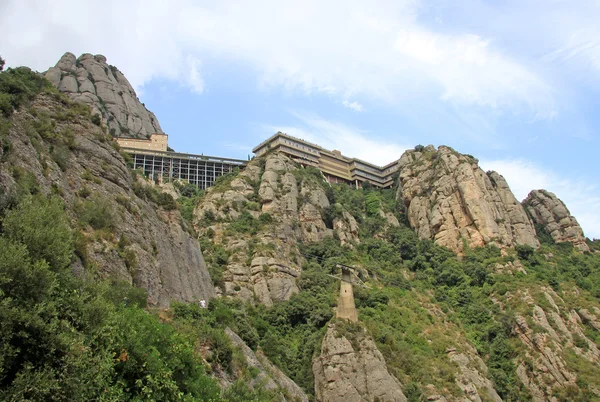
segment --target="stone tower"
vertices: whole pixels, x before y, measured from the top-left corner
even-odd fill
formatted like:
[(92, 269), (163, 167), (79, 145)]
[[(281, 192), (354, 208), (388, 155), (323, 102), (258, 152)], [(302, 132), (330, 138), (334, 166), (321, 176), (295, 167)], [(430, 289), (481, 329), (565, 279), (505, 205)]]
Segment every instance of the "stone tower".
[(346, 319), (353, 322), (358, 322), (358, 316), (354, 300), (352, 284), (352, 275), (350, 269), (342, 266), (340, 294), (338, 301), (337, 313), (336, 314), (337, 318)]

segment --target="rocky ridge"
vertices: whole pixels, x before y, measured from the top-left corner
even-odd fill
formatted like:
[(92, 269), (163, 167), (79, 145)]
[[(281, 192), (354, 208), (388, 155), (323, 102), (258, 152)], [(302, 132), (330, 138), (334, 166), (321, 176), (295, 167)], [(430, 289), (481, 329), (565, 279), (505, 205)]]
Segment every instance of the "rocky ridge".
[(304, 402), (310, 401), (307, 396), (301, 388), (269, 361), (269, 360), (260, 350), (255, 353), (245, 343), (238, 335), (229, 328), (225, 328), (225, 332), (233, 344), (241, 351), (248, 366), (254, 368), (258, 373), (250, 382), (250, 387), (262, 387), (268, 391), (277, 390), (281, 390), (280, 401), (286, 401), (286, 394), (291, 401)]
[(92, 113), (101, 116), (108, 128), (111, 135), (118, 136), (140, 138), (145, 138), (155, 133), (163, 133), (159, 123), (154, 114), (148, 110), (139, 100), (132, 86), (122, 73), (114, 66), (107, 64), (106, 56), (98, 55), (84, 54), (77, 58), (71, 53), (67, 52), (61, 58), (56, 65), (45, 72), (45, 77), (60, 91), (65, 93), (73, 100), (87, 104), (92, 108)]
[(545, 190), (532, 190), (523, 202), (523, 204), (535, 224), (539, 225), (547, 231), (557, 243), (562, 242), (571, 242), (579, 251), (589, 251), (583, 231), (575, 218), (570, 213), (565, 204), (552, 193)]
[[(578, 377), (572, 366), (568, 361), (570, 352), (594, 365), (600, 363), (600, 351), (596, 343), (588, 336), (594, 331), (599, 331), (598, 320), (600, 309), (594, 307), (592, 312), (584, 308), (573, 309), (551, 288), (542, 287), (534, 289), (520, 289), (512, 294), (508, 293), (502, 302), (496, 301), (503, 308), (507, 308), (507, 304), (522, 303), (528, 307), (528, 313), (517, 313), (513, 330), (525, 348), (525, 352), (516, 358), (517, 374), (519, 378), (529, 391), (534, 401), (543, 401), (554, 400), (555, 395), (568, 393), (570, 389), (577, 389)], [(594, 398), (600, 397), (600, 389), (591, 388)], [(592, 327), (591, 332), (586, 332), (586, 327)]]
[[(326, 193), (327, 183), (318, 171), (299, 167), (284, 154), (272, 153), (264, 159), (251, 161), (239, 175), (209, 189), (195, 210), (196, 227), (201, 235), (211, 237), (212, 243), (226, 250), (228, 257), (224, 265), (222, 289), (223, 295), (239, 298), (246, 301), (255, 301), (270, 306), (275, 302), (289, 299), (291, 295), (299, 291), (295, 281), (301, 275), (301, 265), (304, 259), (297, 246), (298, 241), (317, 242), (336, 233), (345, 244), (359, 243), (358, 226), (354, 218), (345, 211), (333, 219), (329, 228), (324, 220), (323, 211), (331, 205)], [(254, 229), (246, 230), (239, 225), (243, 222), (258, 226)]]
[(478, 161), (470, 156), (460, 154), (449, 147), (441, 146), (436, 150), (432, 145), (414, 150), (410, 150), (404, 153), (399, 162), (400, 167), (398, 197), (405, 205), (409, 222), (421, 239), (432, 239), (438, 244), (459, 253), (463, 253), (465, 245), (471, 248), (492, 244), (502, 249), (522, 244), (537, 248), (539, 244), (533, 225), (522, 206), (515, 198), (503, 177), (495, 172), (485, 173), (478, 165)]
[(70, 214), (76, 219), (84, 218), (90, 222), (79, 231), (77, 245), (80, 260), (74, 264), (74, 269), (82, 275), (89, 269), (96, 270), (102, 276), (124, 281), (147, 290), (149, 305), (167, 307), (171, 301), (192, 301), (215, 296), (214, 288), (197, 241), (185, 228), (178, 211), (161, 208), (142, 196), (152, 184), (133, 176), (116, 146), (101, 128), (91, 122), (89, 112), (73, 106), (69, 109), (63, 102), (48, 95), (40, 95), (29, 108), (16, 111), (11, 119), (12, 125), (5, 140), (11, 144), (10, 152), (4, 155), (0, 168), (1, 203), (6, 203), (20, 191), (24, 177), (41, 194), (57, 194), (63, 199)]
[(401, 385), (398, 380), (389, 374), (383, 357), (373, 341), (363, 328), (355, 324), (352, 333), (344, 332), (342, 323), (334, 323), (329, 325), (321, 346), (321, 354), (313, 360), (313, 371), (315, 378), (315, 391), (318, 401), (345, 402), (355, 402), (379, 400), (405, 402), (407, 398), (402, 391)]

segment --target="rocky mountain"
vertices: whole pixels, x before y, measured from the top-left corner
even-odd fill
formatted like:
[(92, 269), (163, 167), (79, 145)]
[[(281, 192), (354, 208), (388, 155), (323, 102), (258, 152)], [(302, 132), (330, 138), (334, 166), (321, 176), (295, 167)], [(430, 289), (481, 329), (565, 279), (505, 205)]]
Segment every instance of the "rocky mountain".
[(318, 400), (336, 402), (340, 401), (355, 402), (380, 400), (385, 401), (404, 402), (408, 400), (403, 393), (399, 381), (388, 373), (384, 358), (373, 341), (361, 326), (341, 322), (329, 325), (321, 346), (321, 354), (314, 359), (313, 366), (316, 396)]
[(570, 242), (581, 251), (589, 251), (589, 247), (586, 242), (583, 232), (576, 219), (570, 213), (565, 204), (552, 193), (544, 190), (532, 190), (523, 202), (527, 211), (532, 218), (534, 223), (540, 226), (551, 235), (555, 242)]
[(44, 73), (45, 77), (60, 91), (65, 93), (73, 100), (84, 103), (90, 106), (93, 114), (98, 114), (108, 127), (110, 135), (120, 137), (145, 138), (154, 133), (163, 133), (159, 123), (154, 114), (148, 110), (140, 101), (130, 83), (117, 67), (107, 64), (106, 56), (98, 55), (84, 54), (77, 58), (74, 54), (67, 52), (61, 58), (56, 65)]
[(165, 307), (172, 301), (190, 301), (215, 297), (215, 292), (197, 241), (186, 228), (173, 200), (163, 208), (153, 202), (152, 198), (169, 201), (152, 184), (132, 174), (116, 145), (103, 129), (90, 121), (89, 111), (74, 104), (66, 104), (60, 98), (47, 94), (38, 96), (28, 108), (16, 111), (11, 118), (11, 126), (2, 142), (10, 144), (10, 151), (4, 154), (0, 167), (0, 204), (7, 205), (23, 190), (24, 182), (35, 192), (60, 195), (73, 219), (84, 221), (78, 233), (78, 253), (81, 260), (74, 265), (77, 271), (97, 270), (102, 276), (124, 281), (147, 290), (149, 304)]
[(502, 249), (522, 244), (537, 248), (539, 244), (534, 227), (523, 207), (515, 198), (503, 177), (495, 172), (485, 172), (478, 167), (478, 161), (470, 156), (460, 154), (449, 147), (440, 146), (437, 150), (432, 146), (406, 151), (399, 161), (400, 169), (398, 196), (405, 205), (410, 223), (421, 239), (432, 239), (438, 244), (459, 253), (464, 251), (465, 246), (478, 248), (491, 243)]
[(335, 235), (344, 243), (359, 243), (356, 220), (338, 205), (340, 215), (331, 218), (328, 224), (324, 213), (332, 208), (323, 178), (318, 170), (298, 168), (295, 163), (282, 154), (270, 154), (266, 159), (253, 161), (236, 177), (229, 177), (209, 189), (194, 212), (196, 228), (202, 236), (210, 237), (213, 243), (224, 250), (223, 271), (219, 273), (222, 294), (248, 301), (255, 301), (269, 306), (278, 301), (287, 300), (299, 290), (295, 280), (301, 275), (304, 258), (297, 247), (299, 242), (317, 242)]
[[(481, 171), (475, 159), (446, 147), (417, 147), (402, 155), (397, 186), (393, 189), (356, 188), (327, 182), (319, 170), (302, 166), (274, 151), (251, 161), (244, 170), (220, 177), (206, 192), (177, 181), (160, 188), (128, 167), (128, 158), (112, 140), (108, 129), (117, 117), (100, 122), (85, 104), (71, 100), (27, 68), (0, 73), (0, 318), (0, 400), (92, 400), (101, 396), (111, 400), (312, 401), (517, 401), (588, 401), (600, 399), (600, 243), (586, 238), (564, 204), (548, 191), (533, 191), (521, 205), (498, 173)], [(358, 322), (334, 318), (340, 289), (340, 264), (353, 268), (360, 285), (352, 288)], [(67, 54), (55, 85), (72, 88), (69, 69), (85, 68)], [(83, 55), (80, 64), (106, 63), (102, 58)], [(92, 99), (89, 91), (73, 92), (68, 97)], [(49, 245), (63, 257), (57, 261), (40, 243)], [(195, 302), (208, 299), (207, 309)]]

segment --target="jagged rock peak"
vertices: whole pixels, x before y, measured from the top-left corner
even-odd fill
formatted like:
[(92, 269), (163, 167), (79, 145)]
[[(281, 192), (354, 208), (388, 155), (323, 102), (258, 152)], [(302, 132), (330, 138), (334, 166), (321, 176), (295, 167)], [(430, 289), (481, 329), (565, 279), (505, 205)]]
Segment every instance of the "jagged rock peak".
[(571, 242), (575, 247), (581, 251), (589, 251), (583, 231), (576, 219), (572, 216), (564, 203), (552, 193), (542, 189), (531, 191), (523, 202), (524, 206), (532, 218), (535, 224), (540, 225), (549, 233), (556, 242)]
[[(31, 109), (13, 115), (11, 120), (13, 128), (6, 138), (12, 145), (10, 154), (5, 155), (0, 172), (0, 205), (6, 205), (6, 201), (15, 195), (18, 187), (5, 166), (14, 166), (31, 173), (37, 179), (41, 193), (50, 194), (54, 190), (64, 200), (67, 211), (75, 211), (79, 207), (89, 209), (93, 204), (106, 211), (102, 219), (108, 227), (105, 235), (96, 236), (92, 226), (83, 230), (82, 234), (87, 240), (83, 242), (79, 250), (80, 259), (73, 264), (73, 271), (80, 273), (91, 267), (102, 277), (126, 282), (147, 290), (149, 305), (167, 308), (171, 301), (191, 302), (201, 299), (209, 299), (216, 296), (214, 287), (197, 240), (186, 229), (179, 212), (175, 210), (165, 210), (134, 192), (136, 185), (147, 186), (154, 185), (140, 178), (135, 182), (126, 163), (110, 142), (103, 139), (104, 133), (86, 117), (80, 116), (77, 121), (52, 120), (57, 134), (72, 133), (72, 150), (65, 149), (62, 168), (52, 161), (51, 150), (61, 146), (57, 141), (51, 143), (40, 137), (37, 149), (29, 139), (31, 134), (26, 129), (40, 110), (52, 117), (64, 112), (65, 105), (48, 96), (39, 96), (31, 105)], [(47, 160), (45, 167), (40, 164), (40, 160)], [(67, 63), (70, 58), (66, 57), (63, 61)]]
[[(210, 235), (212, 243), (228, 250), (228, 259), (224, 266), (220, 288), (223, 295), (249, 301), (255, 301), (270, 306), (274, 302), (286, 300), (299, 291), (296, 281), (302, 271), (303, 258), (298, 247), (298, 242), (313, 243), (337, 235), (342, 243), (351, 246), (359, 243), (357, 222), (351, 214), (341, 208), (341, 213), (330, 222), (325, 222), (323, 215), (330, 204), (326, 191), (328, 184), (317, 170), (303, 168), (282, 153), (271, 153), (265, 157), (252, 160), (239, 175), (208, 189), (204, 197), (197, 206), (194, 212), (195, 225), (201, 236)], [(231, 225), (241, 220), (262, 222), (254, 233), (232, 230)]]
[(505, 180), (500, 174), (492, 171), (486, 173), (478, 165), (478, 160), (470, 155), (461, 154), (446, 146), (441, 146), (436, 150), (432, 145), (425, 147), (420, 146), (403, 154), (399, 162), (400, 168), (398, 198), (402, 200), (407, 209), (407, 215), (411, 225), (422, 239), (432, 239), (438, 244), (459, 253), (463, 251), (465, 243), (470, 247), (478, 247), (490, 244), (503, 248), (524, 244), (537, 248), (539, 244), (534, 228), (523, 207), (516, 199)]
[(50, 68), (45, 74), (46, 78), (61, 91), (69, 95), (73, 100), (85, 103), (91, 106), (93, 112), (100, 115), (113, 136), (121, 136), (143, 138), (155, 133), (163, 133), (159, 123), (154, 114), (146, 109), (137, 96), (132, 86), (122, 73), (115, 67), (108, 64), (105, 56), (86, 53), (77, 58), (73, 53), (67, 52), (61, 58), (55, 66)]
[[(315, 379), (315, 391), (317, 400), (335, 402), (389, 401), (404, 402), (408, 400), (403, 393), (400, 382), (389, 373), (383, 356), (366, 330), (356, 323), (347, 323), (337, 322), (329, 325), (321, 346), (321, 354), (313, 360), (313, 371)], [(353, 327), (349, 330), (344, 328), (348, 326)]]

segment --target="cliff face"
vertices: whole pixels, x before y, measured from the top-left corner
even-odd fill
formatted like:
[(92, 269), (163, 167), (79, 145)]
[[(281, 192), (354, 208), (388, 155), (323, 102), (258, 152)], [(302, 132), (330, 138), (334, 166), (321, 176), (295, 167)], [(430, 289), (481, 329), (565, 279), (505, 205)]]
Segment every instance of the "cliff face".
[(123, 74), (115, 67), (107, 64), (106, 56), (98, 55), (84, 54), (77, 58), (71, 53), (65, 53), (54, 67), (52, 67), (45, 73), (45, 77), (60, 91), (66, 93), (73, 100), (87, 104), (92, 108), (92, 114), (99, 114), (108, 127), (111, 135), (140, 138), (144, 138), (154, 133), (162, 133), (162, 129), (153, 113), (147, 110), (139, 100), (133, 88)]
[(249, 347), (244, 342), (238, 335), (229, 328), (225, 328), (225, 332), (233, 344), (241, 351), (245, 361), (248, 366), (254, 368), (258, 373), (250, 382), (250, 387), (262, 387), (268, 391), (279, 390), (281, 400), (286, 401), (284, 394), (288, 396), (292, 401), (299, 402), (308, 402), (309, 400), (307, 396), (302, 389), (278, 368), (272, 364), (266, 356), (260, 351), (255, 352)]
[(400, 161), (400, 171), (398, 197), (406, 206), (409, 222), (421, 239), (432, 239), (438, 244), (459, 253), (463, 251), (465, 241), (470, 248), (493, 244), (503, 249), (521, 244), (529, 245), (535, 248), (539, 246), (533, 225), (521, 205), (515, 198), (503, 177), (495, 172), (484, 173), (479, 167), (475, 158), (457, 153), (449, 147), (441, 146), (437, 149), (429, 146), (419, 151), (411, 150), (404, 153)]
[(330, 324), (322, 343), (320, 356), (316, 357), (313, 362), (313, 371), (315, 378), (315, 393), (318, 401), (345, 402), (356, 402), (380, 400), (404, 402), (408, 400), (403, 393), (399, 381), (389, 374), (383, 357), (373, 341), (363, 328), (356, 324), (350, 326), (351, 332), (342, 330), (349, 325), (339, 322)]
[(240, 298), (247, 301), (257, 301), (266, 305), (289, 299), (291, 295), (298, 292), (296, 281), (301, 272), (301, 265), (304, 259), (298, 248), (298, 242), (317, 242), (336, 233), (347, 243), (359, 242), (356, 221), (347, 213), (333, 219), (332, 228), (328, 228), (323, 218), (323, 212), (330, 204), (325, 190), (327, 185), (319, 172), (301, 168), (283, 154), (270, 154), (263, 160), (252, 161), (238, 176), (209, 189), (194, 212), (197, 229), (201, 235), (211, 237), (213, 245), (224, 248), (227, 252), (227, 260), (224, 264), (222, 290), (224, 295)]
[(579, 251), (589, 251), (582, 229), (575, 218), (570, 213), (565, 204), (552, 193), (544, 190), (532, 190), (523, 202), (524, 207), (528, 211), (534, 222), (544, 228), (552, 237), (557, 242), (571, 242)]
[[(594, 306), (591, 311), (583, 307), (571, 308), (572, 300), (568, 301), (564, 299), (552, 289), (547, 287), (536, 287), (531, 289), (520, 289), (512, 293), (507, 293), (503, 301), (495, 301), (504, 309), (512, 309), (517, 302), (528, 308), (519, 310), (527, 313), (517, 313), (513, 330), (522, 344), (524, 351), (515, 358), (516, 372), (518, 377), (529, 391), (534, 401), (552, 401), (554, 396), (567, 393), (571, 390), (577, 390), (584, 375), (581, 371), (582, 366), (597, 367), (600, 357), (600, 352), (595, 341), (597, 336), (595, 332), (599, 330), (598, 321), (600, 310)], [(599, 398), (600, 389), (592, 386), (588, 398)], [(568, 293), (569, 299), (574, 296)]]
[(114, 143), (101, 128), (91, 123), (89, 112), (73, 104), (69, 106), (49, 95), (39, 95), (30, 108), (15, 112), (11, 119), (12, 125), (4, 142), (10, 144), (10, 150), (3, 156), (0, 168), (1, 203), (7, 203), (27, 186), (28, 191), (59, 195), (64, 201), (78, 231), (77, 252), (81, 260), (74, 263), (74, 269), (83, 275), (88, 270), (95, 270), (102, 276), (126, 281), (147, 290), (150, 305), (168, 306), (171, 300), (186, 301), (215, 297), (215, 292), (197, 241), (183, 227), (182, 219), (178, 211), (161, 208), (142, 195), (151, 184), (134, 178)]

